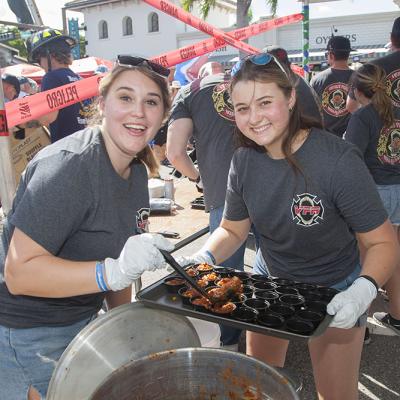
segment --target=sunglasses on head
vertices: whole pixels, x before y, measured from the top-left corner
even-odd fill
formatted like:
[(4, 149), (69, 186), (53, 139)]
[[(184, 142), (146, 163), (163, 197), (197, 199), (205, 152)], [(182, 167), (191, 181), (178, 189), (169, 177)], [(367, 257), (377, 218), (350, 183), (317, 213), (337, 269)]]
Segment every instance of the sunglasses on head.
[(263, 66), (267, 65), (273, 61), (274, 61), (285, 75), (288, 79), (288, 73), (276, 57), (268, 53), (260, 53), (262, 54), (250, 55), (246, 57), (238, 63), (232, 68), (231, 75), (232, 77), (236, 75), (236, 74), (242, 67), (246, 61), (249, 61), (254, 64), (259, 66)]
[(146, 67), (157, 74), (162, 76), (166, 78), (171, 74), (169, 69), (161, 65), (141, 57), (130, 56), (126, 55), (117, 55), (116, 65), (123, 67), (132, 68), (142, 66)]

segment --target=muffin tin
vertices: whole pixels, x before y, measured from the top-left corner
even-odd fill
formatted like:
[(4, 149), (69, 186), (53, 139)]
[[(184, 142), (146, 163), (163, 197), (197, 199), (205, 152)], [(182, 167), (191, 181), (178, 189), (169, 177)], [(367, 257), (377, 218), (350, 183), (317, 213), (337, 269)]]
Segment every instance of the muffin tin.
[[(308, 283), (298, 282), (286, 279), (248, 274), (231, 269), (212, 266), (212, 270), (206, 273), (216, 272), (220, 279), (235, 276), (239, 277), (244, 283), (243, 295), (233, 299), (234, 311), (229, 314), (218, 314), (198, 305), (194, 305), (190, 299), (180, 296), (187, 286), (177, 286), (175, 290), (164, 283), (176, 277), (172, 274), (138, 292), (136, 297), (143, 303), (151, 307), (227, 325), (237, 328), (256, 332), (288, 339), (306, 339), (321, 335), (326, 329), (333, 317), (326, 313), (326, 305), (337, 292), (333, 289)], [(201, 270), (203, 266), (191, 266), (200, 272), (196, 279), (201, 279), (206, 271)], [(216, 285), (218, 280), (210, 282), (210, 286)]]

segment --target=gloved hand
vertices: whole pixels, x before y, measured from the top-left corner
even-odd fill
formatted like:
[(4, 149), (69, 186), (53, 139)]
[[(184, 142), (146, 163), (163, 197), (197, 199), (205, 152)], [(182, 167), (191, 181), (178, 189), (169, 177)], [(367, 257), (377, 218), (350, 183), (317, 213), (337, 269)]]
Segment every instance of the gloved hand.
[(128, 287), (135, 279), (139, 278), (144, 271), (153, 271), (159, 268), (165, 268), (165, 261), (162, 255), (158, 249), (172, 251), (174, 247), (172, 243), (160, 235), (156, 234), (145, 233), (139, 235), (131, 236), (126, 242), (118, 259), (106, 258), (104, 262), (106, 282), (109, 289), (115, 291)]
[(190, 256), (181, 256), (176, 259), (179, 264), (184, 267), (188, 265), (205, 263), (210, 264), (214, 264), (214, 259), (213, 261), (212, 257), (209, 252), (204, 251), (200, 251)]
[(374, 284), (368, 280), (362, 277), (358, 277), (349, 288), (335, 295), (331, 301), (327, 306), (327, 313), (335, 316), (329, 326), (332, 327), (347, 329), (354, 327), (355, 324), (360, 316), (367, 310), (371, 303), (377, 295), (377, 290)]

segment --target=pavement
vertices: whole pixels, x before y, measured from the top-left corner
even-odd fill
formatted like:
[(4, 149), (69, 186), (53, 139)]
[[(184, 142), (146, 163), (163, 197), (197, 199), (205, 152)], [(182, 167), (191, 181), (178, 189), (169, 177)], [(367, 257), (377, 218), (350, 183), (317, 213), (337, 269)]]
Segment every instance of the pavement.
[[(371, 334), (371, 343), (364, 346), (361, 363), (359, 382), (359, 400), (400, 400), (400, 337), (395, 335), (390, 329), (377, 325), (371, 317), (374, 311), (387, 311), (387, 302), (379, 295), (372, 305), (368, 322)], [(287, 355), (285, 367), (302, 381), (303, 388), (300, 394), (301, 400), (312, 400), (317, 399), (313, 380), (312, 369), (306, 341), (296, 341), (290, 343)], [(208, 236), (208, 234), (174, 253), (175, 256), (192, 254), (202, 247)], [(166, 270), (153, 272), (148, 272), (143, 275), (142, 280), (143, 288), (169, 274)], [(249, 238), (245, 256), (245, 270), (251, 272), (252, 265), (255, 257), (254, 245)], [(239, 344), (239, 351), (245, 353), (245, 338), (243, 334)]]

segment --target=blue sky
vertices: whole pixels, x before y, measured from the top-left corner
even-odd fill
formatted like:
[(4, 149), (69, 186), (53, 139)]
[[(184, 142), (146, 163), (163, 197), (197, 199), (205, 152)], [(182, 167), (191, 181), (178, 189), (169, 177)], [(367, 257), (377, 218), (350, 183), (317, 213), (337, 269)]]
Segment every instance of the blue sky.
[[(399, 11), (400, 16), (400, 8), (394, 4), (393, 0), (339, 0), (341, 1), (319, 2), (321, 3), (310, 4), (310, 18), (318, 18), (368, 13), (391, 11)], [(279, 16), (287, 15), (292, 13), (301, 12), (302, 7), (302, 3), (297, 2), (297, 0), (279, 0), (277, 14)], [(253, 15), (256, 17), (262, 15), (268, 15), (270, 12), (266, 5), (266, 1), (262, 0), (253, 0), (252, 3)]]
[[(400, 16), (400, 8), (394, 4), (393, 0), (341, 0), (339, 1), (325, 2), (310, 5), (310, 18), (317, 18), (355, 14), (370, 13), (386, 11), (399, 11)], [(42, 17), (44, 24), (59, 28), (62, 28), (61, 13), (61, 9), (67, 0), (35, 0)], [(301, 11), (301, 4), (294, 0), (279, 0), (279, 6), (277, 14), (281, 16)], [(253, 0), (252, 4), (254, 18), (257, 19), (263, 15), (268, 15), (269, 13), (265, 0)], [(10, 10), (6, 0), (0, 0), (0, 20), (17, 21), (14, 15)], [(82, 14), (68, 12), (68, 17), (77, 17)]]

